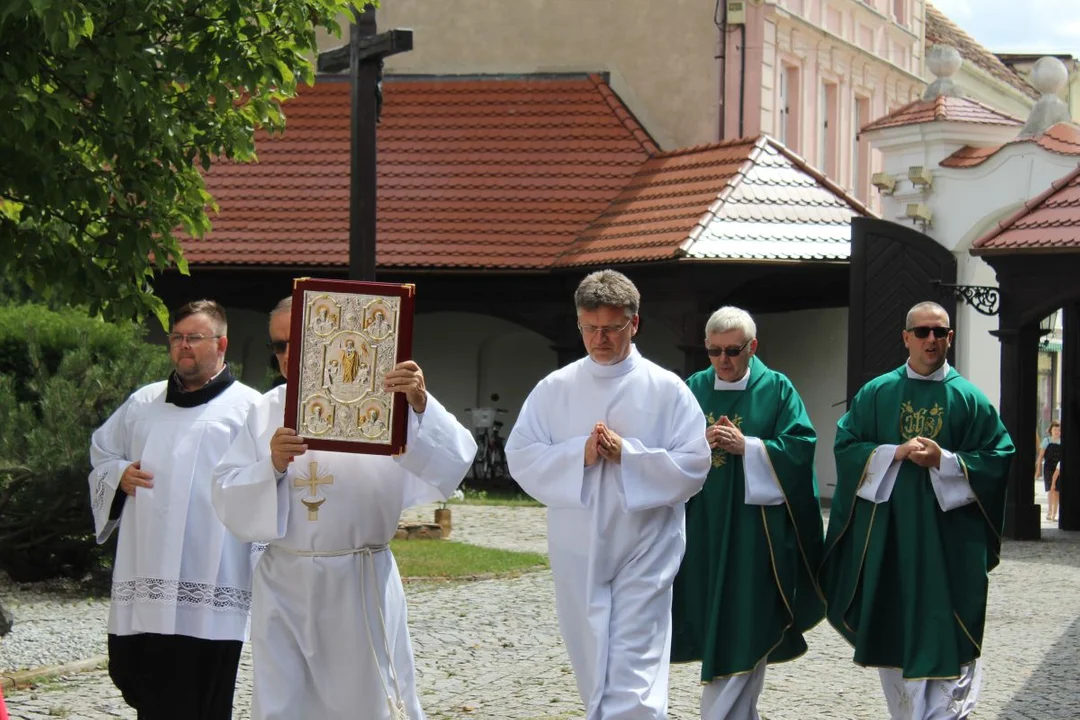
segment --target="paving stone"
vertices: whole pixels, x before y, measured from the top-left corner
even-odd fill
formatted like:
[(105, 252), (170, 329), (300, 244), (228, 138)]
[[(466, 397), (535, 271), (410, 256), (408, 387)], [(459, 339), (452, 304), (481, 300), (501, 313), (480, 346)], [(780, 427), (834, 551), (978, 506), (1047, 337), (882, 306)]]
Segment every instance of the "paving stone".
[[(411, 632), (417, 656), (419, 684), (426, 714), (433, 720), (489, 719), (494, 720), (565, 720), (583, 716), (572, 673), (557, 629), (551, 572), (537, 572), (511, 579), (445, 585), (407, 584)], [(1080, 718), (1080, 687), (1074, 672), (1080, 665), (1080, 534), (1047, 529), (1043, 542), (1005, 542), (1001, 566), (991, 574), (987, 628), (984, 641), (984, 687), (972, 720), (1063, 720)], [(769, 669), (760, 708), (764, 720), (866, 720), (887, 717), (875, 671), (858, 668), (851, 663), (851, 648), (824, 622), (808, 634), (809, 652), (802, 658)], [(13, 720), (55, 719), (57, 710), (80, 719), (135, 718), (103, 671), (93, 671), (49, 682), (36, 689), (15, 692), (7, 699)], [(545, 551), (545, 510), (536, 508), (454, 506), (452, 539), (516, 550)], [(669, 717), (675, 720), (697, 719), (700, 688), (696, 663), (672, 667)], [(245, 648), (237, 687), (235, 719), (249, 720), (252, 657)], [(419, 509), (405, 520), (430, 521), (432, 506)]]

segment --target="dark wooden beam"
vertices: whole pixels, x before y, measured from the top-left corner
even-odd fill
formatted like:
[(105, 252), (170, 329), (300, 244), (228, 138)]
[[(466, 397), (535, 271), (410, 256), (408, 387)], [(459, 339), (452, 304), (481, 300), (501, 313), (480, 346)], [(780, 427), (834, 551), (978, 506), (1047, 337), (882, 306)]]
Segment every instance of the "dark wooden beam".
[(350, 250), (349, 279), (374, 281), (376, 274), (376, 152), (377, 96), (381, 60), (364, 55), (364, 50), (376, 34), (375, 8), (369, 5), (357, 13), (356, 22), (351, 26), (350, 49), (351, 106), (350, 219), (349, 238)]
[(1032, 473), (1036, 455), (1034, 439), (1037, 433), (1036, 405), (1037, 399), (1039, 327), (1037, 323), (1017, 327), (1005, 325), (1009, 319), (1003, 317), (1001, 329), (995, 332), (1001, 342), (1000, 396), (1000, 414), (1017, 450), (1011, 466), (1008, 482), (1004, 533), (1006, 537), (1019, 540), (1038, 540), (1041, 535), (1041, 509), (1034, 501), (1034, 485)]
[(1059, 527), (1064, 530), (1080, 530), (1080, 299), (1064, 306), (1063, 338), (1064, 337), (1061, 372), (1062, 382), (1061, 413), (1062, 433), (1061, 437), (1062, 447), (1061, 476), (1059, 480), (1060, 505), (1059, 516)]

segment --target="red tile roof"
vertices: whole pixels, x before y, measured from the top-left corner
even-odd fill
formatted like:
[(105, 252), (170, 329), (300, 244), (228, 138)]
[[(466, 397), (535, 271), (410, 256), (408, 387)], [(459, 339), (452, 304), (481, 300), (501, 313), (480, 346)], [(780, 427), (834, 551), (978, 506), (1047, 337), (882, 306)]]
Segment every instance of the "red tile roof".
[(939, 164), (944, 167), (959, 168), (977, 167), (1005, 147), (1024, 143), (1037, 145), (1052, 153), (1068, 156), (1080, 156), (1080, 126), (1067, 122), (1059, 122), (1047, 129), (1045, 133), (1036, 137), (1018, 138), (1002, 145), (987, 147), (965, 147), (955, 152)]
[(1038, 93), (1023, 77), (1006, 65), (995, 55), (980, 44), (930, 3), (926, 3), (926, 14), (925, 47), (928, 48), (935, 44), (949, 45), (957, 49), (963, 58), (1002, 82), (1018, 90), (1029, 98), (1038, 99)]
[[(387, 80), (382, 124), (378, 128), (378, 266), (383, 267), (546, 269), (561, 266), (688, 258), (783, 260), (842, 260), (848, 258), (851, 215), (872, 213), (792, 152), (765, 136), (662, 154), (599, 75), (574, 78)], [(221, 209), (206, 240), (185, 242), (186, 257), (192, 265), (262, 265), (341, 266), (348, 265), (349, 127), (349, 84), (322, 80), (287, 104), (288, 127), (284, 136), (257, 136), (258, 164), (215, 164), (205, 180)]]
[(611, 204), (560, 257), (558, 265), (589, 265), (684, 258), (709, 258), (771, 260), (844, 260), (849, 256), (850, 220), (853, 215), (873, 215), (871, 211), (771, 138), (765, 136), (755, 139), (741, 139), (656, 155), (647, 161)]
[(911, 125), (940, 121), (947, 121), (1000, 126), (1023, 126), (1023, 121), (994, 109), (987, 105), (969, 98), (950, 97), (940, 95), (931, 100), (916, 100), (876, 120), (861, 128), (860, 133), (889, 127)]
[(1080, 166), (1068, 175), (1055, 182), (1047, 191), (1027, 202), (1024, 207), (1007, 219), (1000, 222), (995, 229), (975, 242), (971, 251), (974, 255), (994, 254), (1003, 255), (1036, 252), (1080, 252)]
[[(599, 75), (577, 77), (386, 79), (383, 118), (378, 130), (378, 227), (377, 262), (380, 267), (494, 267), (527, 269), (549, 267), (554, 259), (617, 194), (648, 156), (658, 151), (654, 143)], [(220, 209), (205, 240), (185, 242), (185, 256), (194, 265), (278, 264), (329, 266), (348, 264), (350, 108), (348, 82), (323, 78), (286, 104), (287, 129), (282, 137), (257, 133), (258, 164), (215, 163), (205, 180)]]

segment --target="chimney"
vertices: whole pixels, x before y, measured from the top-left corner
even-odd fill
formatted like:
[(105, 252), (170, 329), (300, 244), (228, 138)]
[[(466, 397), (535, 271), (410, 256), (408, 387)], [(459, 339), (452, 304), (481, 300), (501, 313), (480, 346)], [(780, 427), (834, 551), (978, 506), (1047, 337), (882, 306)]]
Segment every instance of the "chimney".
[(1068, 82), (1068, 72), (1064, 64), (1057, 58), (1047, 56), (1039, 59), (1034, 65), (1031, 75), (1031, 83), (1041, 94), (1041, 98), (1034, 104), (1029, 117), (1017, 137), (1024, 138), (1039, 136), (1056, 123), (1070, 120), (1069, 107), (1058, 95)]

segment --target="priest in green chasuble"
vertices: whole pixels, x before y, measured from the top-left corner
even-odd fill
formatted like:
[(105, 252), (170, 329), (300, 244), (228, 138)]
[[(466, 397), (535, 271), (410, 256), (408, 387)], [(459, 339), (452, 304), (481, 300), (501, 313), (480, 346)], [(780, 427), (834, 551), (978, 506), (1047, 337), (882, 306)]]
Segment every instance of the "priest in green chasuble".
[(813, 578), (823, 550), (822, 523), (814, 470), (816, 436), (801, 399), (789, 379), (757, 359), (756, 325), (750, 315), (739, 308), (725, 307), (714, 312), (704, 328), (711, 367), (688, 378), (688, 384), (706, 416), (706, 437), (713, 451), (712, 466), (702, 491), (686, 503), (687, 549), (674, 585), (672, 661), (677, 662), (701, 661), (701, 717), (705, 720), (757, 720), (757, 701), (763, 687), (766, 665), (796, 658), (808, 649), (802, 635), (824, 617), (824, 602)]
[(947, 312), (935, 303), (923, 302), (910, 309), (902, 335), (910, 357), (902, 367), (869, 381), (856, 395), (838, 425), (835, 447), (838, 481), (833, 500), (820, 579), (827, 601), (828, 621), (853, 645), (855, 663), (878, 668), (891, 719), (967, 718), (976, 701), (981, 680), (979, 662), (986, 612), (988, 574), (998, 563), (1009, 467), (1015, 449), (994, 407), (978, 389), (949, 366), (945, 357), (954, 335)]

